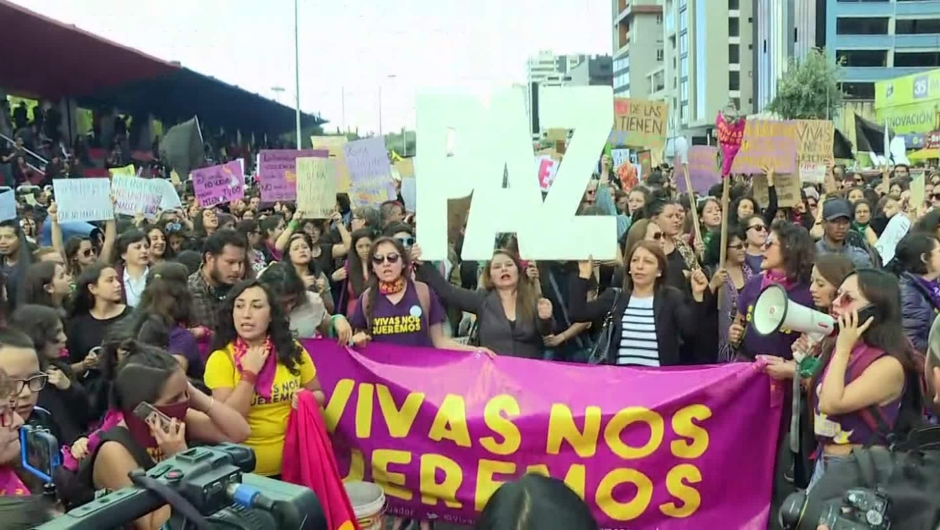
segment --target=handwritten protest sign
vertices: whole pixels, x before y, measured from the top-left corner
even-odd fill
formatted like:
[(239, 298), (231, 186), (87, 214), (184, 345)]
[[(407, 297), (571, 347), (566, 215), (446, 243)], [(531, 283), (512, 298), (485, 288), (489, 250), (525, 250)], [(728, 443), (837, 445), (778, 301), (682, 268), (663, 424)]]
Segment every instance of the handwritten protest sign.
[[(768, 376), (745, 362), (709, 367), (690, 367), (681, 371), (631, 370), (610, 366), (564, 365), (503, 356), (495, 358), (424, 348), (419, 351), (373, 341), (364, 352), (345, 348), (324, 340), (304, 340), (328, 400), (323, 412), (341, 474), (348, 480), (369, 480), (384, 488), (391, 514), (409, 519), (434, 515), (442, 522), (470, 525), (500, 484), (530, 472), (560, 478), (587, 503), (601, 528), (698, 529), (765, 528), (768, 519), (782, 392), (773, 389)], [(419, 316), (375, 318), (370, 330), (375, 337), (406, 326), (422, 326)], [(609, 393), (608, 388), (631, 388), (626, 396)], [(585, 380), (604, 381), (604, 385), (583, 385)], [(727, 495), (728, 491), (748, 491), (747, 495)]]
[(0, 221), (3, 221), (17, 218), (16, 205), (16, 198), (14, 190), (5, 186), (0, 188)]
[(348, 141), (346, 136), (311, 136), (312, 148), (318, 150), (327, 149), (329, 158), (335, 161), (334, 167), (336, 172), (337, 180), (338, 192), (349, 192), (351, 185), (349, 170), (346, 161), (345, 152), (343, 147)]
[(375, 205), (388, 200), (394, 199), (397, 195), (391, 178), (390, 165), (386, 148), (384, 137), (374, 137), (346, 143), (344, 149), (351, 180), (351, 198), (359, 206)]
[(786, 174), (797, 173), (796, 159), (799, 143), (795, 123), (790, 121), (748, 120), (746, 124), (743, 139), (740, 150), (735, 157), (731, 171), (735, 173), (741, 173), (754, 175), (764, 173), (763, 166), (772, 165), (776, 174)]
[(615, 117), (613, 130), (609, 139), (609, 144), (617, 146), (627, 146), (660, 148), (665, 144), (668, 107), (665, 101), (652, 101), (634, 98), (614, 98)]
[(116, 175), (112, 179), (112, 193), (115, 199), (115, 210), (117, 214), (133, 216), (141, 214), (148, 218), (153, 218), (159, 213), (165, 190), (163, 179), (146, 179), (134, 176)]
[(799, 139), (798, 156), (799, 174), (802, 181), (813, 183), (823, 183), (828, 166), (834, 164), (834, 155), (833, 151), (834, 133), (835, 128), (833, 122), (829, 120), (795, 120), (797, 135)]
[(237, 160), (226, 164), (213, 166), (196, 170), (191, 173), (194, 192), (200, 206), (204, 208), (230, 202), (244, 197), (244, 177), (241, 166)]
[(336, 204), (336, 195), (337, 191), (336, 176), (334, 169), (335, 161), (329, 158), (313, 157), (304, 157), (296, 159), (297, 183), (297, 209), (313, 219), (325, 219), (330, 217)]
[(259, 156), (258, 170), (261, 198), (264, 202), (292, 201), (296, 199), (296, 175), (295, 160), (299, 157), (320, 157), (325, 158), (329, 156), (329, 151), (321, 149), (313, 150), (261, 150)]
[(638, 184), (642, 168), (638, 162), (636, 153), (628, 149), (611, 149), (611, 161), (613, 174), (621, 182), (621, 189), (629, 190)]
[(548, 191), (556, 175), (560, 162), (547, 155), (537, 156), (535, 160), (536, 170), (540, 185), (541, 191)]
[(58, 207), (58, 219), (60, 223), (79, 221), (101, 221), (114, 219), (114, 211), (111, 198), (111, 183), (109, 178), (84, 178), (82, 179), (53, 179), (54, 193)]
[[(688, 156), (688, 166), (689, 176), (694, 190), (701, 194), (706, 194), (709, 189), (716, 184), (720, 183), (720, 172), (717, 164), (718, 146), (703, 146), (697, 145), (689, 147)], [(677, 178), (676, 182), (678, 190), (683, 193), (687, 192), (685, 178)]]
[[(793, 207), (797, 204), (802, 201), (801, 194), (801, 180), (798, 174), (774, 174), (774, 183), (779, 207)], [(769, 205), (769, 192), (767, 184), (766, 176), (762, 174), (758, 174), (753, 177), (752, 184), (754, 198), (763, 209)]]

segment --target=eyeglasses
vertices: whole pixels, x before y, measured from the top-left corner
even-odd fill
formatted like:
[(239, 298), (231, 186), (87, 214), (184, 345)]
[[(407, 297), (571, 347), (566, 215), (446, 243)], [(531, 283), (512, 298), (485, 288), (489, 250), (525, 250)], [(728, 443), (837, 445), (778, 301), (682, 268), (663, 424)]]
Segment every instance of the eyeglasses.
[(656, 232), (651, 236), (653, 240), (657, 241), (661, 240), (664, 236), (663, 232)]
[(166, 232), (177, 232), (182, 230), (182, 226), (181, 223), (175, 222), (173, 223), (168, 223), (165, 227)]
[(398, 262), (400, 258), (399, 254), (394, 253), (386, 255), (376, 255), (372, 257), (372, 262), (376, 265), (380, 265), (386, 262), (390, 264), (394, 264)]
[(758, 225), (753, 225), (748, 227), (747, 230), (755, 230), (759, 232), (763, 232), (766, 231), (766, 226), (762, 224)]
[(812, 209), (812, 208), (816, 208), (818, 204), (817, 202), (807, 201), (807, 206)]
[(27, 379), (14, 379), (14, 395), (19, 395), (28, 386), (31, 392), (39, 392), (44, 388), (48, 380), (48, 375), (44, 373), (40, 373), (30, 377)]
[(763, 247), (763, 249), (766, 250), (778, 244), (778, 242), (770, 238), (769, 238), (764, 242)]
[(730, 245), (728, 247), (729, 249), (740, 250), (744, 250), (746, 246), (742, 243), (736, 243), (738, 244)]
[(411, 247), (413, 246), (415, 242), (415, 238), (413, 237), (405, 237), (401, 238), (397, 238), (397, 241), (403, 245), (405, 247)]
[(92, 249), (85, 249), (82, 253), (83, 256), (85, 257), (89, 257), (94, 255), (94, 250)]
[(935, 193), (931, 195), (932, 199), (936, 200), (940, 200), (940, 193)]

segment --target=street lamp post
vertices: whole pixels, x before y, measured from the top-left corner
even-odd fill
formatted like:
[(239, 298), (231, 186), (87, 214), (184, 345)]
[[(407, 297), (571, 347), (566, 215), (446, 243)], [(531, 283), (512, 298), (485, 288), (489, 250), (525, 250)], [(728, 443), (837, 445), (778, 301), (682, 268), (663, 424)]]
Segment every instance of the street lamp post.
[(280, 95), (286, 90), (282, 87), (278, 86), (273, 86), (275, 87), (271, 87), (271, 91), (275, 94), (275, 99), (279, 104), (280, 102)]
[(300, 98), (300, 79), (299, 75), (300, 71), (299, 58), (299, 0), (294, 0), (295, 28), (295, 96), (296, 132), (296, 143), (297, 149), (302, 149), (301, 134), (301, 121)]

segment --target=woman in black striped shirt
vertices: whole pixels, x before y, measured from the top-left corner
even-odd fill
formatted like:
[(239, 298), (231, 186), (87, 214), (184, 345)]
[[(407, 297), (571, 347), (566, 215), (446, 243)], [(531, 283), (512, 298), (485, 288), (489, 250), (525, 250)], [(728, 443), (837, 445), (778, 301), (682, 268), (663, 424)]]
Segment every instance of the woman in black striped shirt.
[(587, 302), (587, 288), (593, 269), (593, 261), (579, 262), (579, 278), (570, 283), (569, 312), (573, 321), (589, 322), (604, 318), (609, 312), (612, 316), (613, 332), (605, 363), (626, 366), (665, 366), (685, 364), (679, 353), (681, 336), (691, 337), (702, 312), (704, 295), (709, 281), (701, 270), (691, 272), (692, 301), (678, 289), (665, 285), (666, 257), (657, 242), (641, 241), (632, 248), (625, 262), (628, 269), (622, 289), (607, 289), (595, 301)]

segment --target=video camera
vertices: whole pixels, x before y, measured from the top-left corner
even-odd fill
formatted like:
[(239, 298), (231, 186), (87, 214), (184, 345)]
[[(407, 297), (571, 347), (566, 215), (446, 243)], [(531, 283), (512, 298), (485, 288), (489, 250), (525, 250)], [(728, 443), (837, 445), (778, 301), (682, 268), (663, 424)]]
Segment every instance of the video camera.
[(318, 499), (310, 489), (252, 474), (255, 464), (254, 452), (246, 447), (233, 444), (220, 444), (216, 446), (192, 448), (160, 463), (147, 472), (140, 470), (130, 473), (134, 486), (112, 492), (36, 528), (40, 530), (90, 530), (123, 528), (130, 522), (169, 503), (174, 512), (167, 527), (173, 530), (187, 530), (191, 528), (216, 529), (266, 530), (271, 529), (326, 530), (327, 522)]
[(800, 528), (804, 518), (810, 527), (824, 526), (830, 530), (887, 530), (892, 526), (887, 516), (889, 505), (887, 497), (871, 490), (858, 488), (848, 490), (843, 498), (829, 501), (820, 506), (818, 519), (808, 512), (807, 492), (796, 492), (787, 497), (780, 511), (780, 515), (784, 528)]

